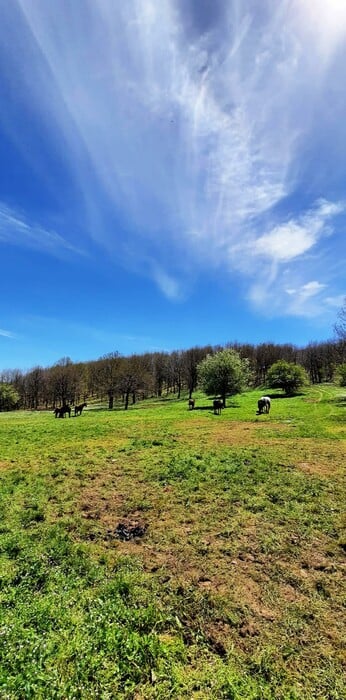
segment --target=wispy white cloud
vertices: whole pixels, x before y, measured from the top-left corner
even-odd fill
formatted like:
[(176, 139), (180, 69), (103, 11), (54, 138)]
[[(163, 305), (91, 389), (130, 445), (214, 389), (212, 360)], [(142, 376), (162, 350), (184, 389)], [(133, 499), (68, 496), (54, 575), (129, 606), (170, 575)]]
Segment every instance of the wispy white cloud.
[[(321, 192), (298, 204), (290, 218), (284, 214), (284, 201), (302, 185), (302, 153), (314, 151), (320, 118), (330, 113), (323, 93), (331, 76), (343, 76), (344, 67), (341, 50), (346, 34), (346, 5), (343, 0), (266, 0), (249, 3), (219, 0), (209, 4), (191, 0), (133, 0), (129, 3), (106, 0), (86, 0), (81, 4), (58, 2), (41, 3), (17, 0), (22, 22), (32, 38), (18, 54), (14, 31), (12, 62), (20, 60), (26, 98), (39, 120), (43, 120), (56, 146), (60, 146), (83, 195), (79, 205), (85, 230), (112, 256), (150, 276), (169, 299), (181, 299), (188, 270), (207, 266), (239, 271), (250, 281), (257, 269), (266, 283), (250, 283), (248, 298), (260, 308), (267, 305), (267, 297), (277, 290), (276, 312), (290, 311), (289, 296), (281, 285), (282, 266), (295, 264), (332, 232), (333, 219), (343, 206), (329, 196), (314, 204)], [(343, 131), (344, 100), (338, 95), (332, 120), (332, 139)], [(31, 241), (45, 240), (46, 248), (66, 247), (61, 239), (30, 231)], [(319, 275), (306, 268), (304, 277), (295, 270), (299, 290)], [(27, 240), (28, 234), (17, 225), (17, 240)], [(155, 264), (140, 265), (149, 256)], [(124, 226), (114, 225), (120, 219)]]
[(326, 285), (315, 280), (303, 284), (300, 288), (295, 290), (293, 295), (289, 291), (291, 298), (287, 310), (291, 315), (302, 316), (312, 316), (320, 314), (321, 294), (326, 287)]
[(324, 299), (324, 303), (328, 306), (333, 308), (340, 309), (343, 305), (345, 299), (345, 295), (344, 293), (333, 296), (329, 296)]
[(164, 294), (170, 299), (175, 300), (179, 300), (182, 294), (182, 290), (181, 286), (177, 280), (172, 276), (168, 274), (163, 270), (155, 263), (153, 266), (153, 276), (157, 284)]
[(285, 290), (288, 295), (293, 296), (297, 296), (305, 298), (309, 298), (316, 295), (326, 287), (326, 285), (321, 283), (317, 281), (312, 281), (305, 284), (299, 289), (294, 289), (290, 288)]
[(292, 219), (275, 227), (269, 232), (259, 236), (255, 241), (252, 250), (254, 254), (268, 258), (280, 263), (287, 262), (302, 255), (312, 248), (322, 236), (331, 232), (327, 225), (331, 219), (345, 210), (345, 204), (340, 202), (334, 203), (323, 200), (318, 202), (316, 207), (308, 212), (304, 212), (299, 219)]
[[(346, 206), (345, 202), (330, 202), (326, 200), (318, 200), (311, 209), (305, 211), (297, 217), (288, 219), (270, 228), (265, 233), (258, 235), (258, 231), (250, 231), (243, 241), (238, 243), (238, 264), (249, 279), (247, 295), (251, 303), (260, 311), (270, 316), (282, 315), (315, 316), (327, 313), (331, 306), (326, 300), (333, 290), (333, 270), (329, 264), (329, 259), (321, 251), (319, 245), (328, 243), (328, 239), (333, 236), (336, 218), (345, 212)], [(319, 276), (320, 280), (311, 279), (315, 274)]]
[(0, 202), (0, 243), (32, 248), (57, 256), (61, 256), (63, 252), (69, 252), (75, 254), (82, 255), (86, 254), (82, 250), (74, 246), (67, 240), (55, 232), (42, 227), (38, 224), (30, 222), (20, 213), (14, 211)]
[(12, 339), (16, 337), (16, 335), (10, 331), (4, 329), (0, 329), (0, 336)]
[(311, 318), (321, 315), (327, 315), (331, 305), (326, 300), (324, 294), (328, 287), (325, 283), (316, 280), (312, 280), (303, 284), (297, 275), (296, 278), (297, 284), (293, 287), (286, 286), (288, 276), (286, 271), (281, 278), (279, 278), (271, 285), (256, 283), (251, 286), (249, 294), (255, 306), (261, 309), (262, 313), (270, 317), (275, 316), (279, 314)]

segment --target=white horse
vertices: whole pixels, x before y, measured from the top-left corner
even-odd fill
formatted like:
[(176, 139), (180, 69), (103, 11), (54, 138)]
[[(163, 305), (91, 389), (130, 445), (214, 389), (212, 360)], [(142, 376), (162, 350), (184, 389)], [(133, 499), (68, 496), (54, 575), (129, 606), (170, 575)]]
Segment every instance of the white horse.
[(269, 397), (265, 396), (262, 396), (258, 401), (258, 414), (266, 413), (269, 414), (270, 409), (271, 405), (271, 401)]

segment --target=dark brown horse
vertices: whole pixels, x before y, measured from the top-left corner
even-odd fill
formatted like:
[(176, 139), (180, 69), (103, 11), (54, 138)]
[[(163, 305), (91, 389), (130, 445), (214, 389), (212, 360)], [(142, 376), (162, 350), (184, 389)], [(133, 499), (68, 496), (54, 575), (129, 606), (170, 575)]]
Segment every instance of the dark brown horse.
[(71, 408), (69, 405), (65, 404), (61, 407), (57, 408), (54, 409), (55, 417), (56, 418), (64, 418), (66, 413), (68, 413), (69, 417), (71, 417)]
[(190, 398), (188, 402), (188, 406), (189, 410), (193, 410), (195, 406), (195, 400), (191, 398)]
[(83, 403), (79, 405), (74, 407), (74, 415), (77, 416), (82, 414), (83, 408), (87, 406), (87, 403)]
[(215, 399), (213, 402), (213, 404), (214, 414), (219, 415), (221, 414), (221, 410), (223, 407), (223, 401), (220, 399)]

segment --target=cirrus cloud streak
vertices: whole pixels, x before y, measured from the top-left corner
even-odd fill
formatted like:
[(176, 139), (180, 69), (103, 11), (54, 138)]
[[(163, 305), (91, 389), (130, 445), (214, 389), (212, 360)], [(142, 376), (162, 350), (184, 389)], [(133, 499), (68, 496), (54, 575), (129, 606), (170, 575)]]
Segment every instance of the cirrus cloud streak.
[[(274, 313), (311, 313), (311, 290), (328, 299), (340, 292), (325, 275), (323, 262), (307, 260), (307, 253), (318, 251), (328, 235), (339, 241), (334, 221), (345, 210), (339, 195), (329, 191), (327, 177), (324, 190), (306, 192), (302, 161), (309, 154), (312, 169), (318, 145), (318, 121), (329, 112), (324, 96), (331, 75), (343, 75), (343, 46), (346, 35), (346, 7), (342, 0), (289, 0), (242, 3), (218, 1), (210, 5), (192, 0), (133, 0), (127, 3), (115, 3), (110, 0), (85, 0), (82, 13), (79, 3), (17, 0), (16, 12), (30, 39), (18, 58), (15, 35), (11, 58), (13, 65), (21, 63), (23, 93), (39, 121), (44, 121), (55, 144), (66, 145), (66, 165), (79, 185), (80, 199), (75, 209), (83, 220), (85, 233), (118, 261), (149, 275), (170, 299), (184, 297), (184, 280), (190, 270), (226, 267), (230, 272), (239, 271), (249, 283), (248, 299), (260, 309), (266, 308), (269, 295), (281, 300), (272, 306)], [(329, 140), (342, 139), (345, 99), (337, 95)], [(26, 233), (19, 225), (23, 241), (42, 239), (47, 248), (64, 245), (56, 234), (41, 235), (45, 224)], [(294, 305), (287, 288), (284, 270), (290, 264), (300, 302)], [(261, 285), (250, 281), (256, 272), (267, 281)], [(285, 207), (291, 197), (290, 216)]]

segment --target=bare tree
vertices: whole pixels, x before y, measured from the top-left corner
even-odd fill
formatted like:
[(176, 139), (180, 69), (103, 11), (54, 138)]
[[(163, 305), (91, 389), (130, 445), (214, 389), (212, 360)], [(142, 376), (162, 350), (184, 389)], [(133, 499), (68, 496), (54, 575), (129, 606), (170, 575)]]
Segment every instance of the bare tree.
[(135, 403), (137, 393), (141, 391), (145, 392), (148, 386), (151, 382), (151, 378), (147, 370), (146, 363), (140, 355), (133, 355), (129, 357), (122, 358), (119, 373), (119, 390), (123, 397), (125, 410), (129, 409), (128, 408), (130, 396), (132, 396), (132, 403)]
[(168, 361), (169, 357), (168, 353), (162, 352), (156, 352), (152, 354), (152, 372), (154, 380), (155, 388), (155, 392), (158, 397), (161, 397), (165, 384), (167, 387), (168, 381), (169, 369), (168, 365)]
[(169, 361), (169, 382), (171, 391), (178, 394), (177, 398), (179, 399), (181, 395), (182, 386), (183, 380), (183, 370), (184, 364), (183, 355), (182, 351), (174, 351), (170, 354)]
[(195, 347), (188, 350), (184, 351), (183, 356), (183, 371), (184, 377), (189, 393), (189, 399), (191, 399), (193, 391), (197, 388), (198, 376), (197, 367), (202, 360), (209, 354), (212, 352), (212, 348), (210, 346), (205, 348)]
[(65, 405), (74, 402), (75, 398), (78, 393), (79, 379), (80, 381), (78, 366), (73, 363), (69, 357), (65, 357), (60, 360), (48, 370), (48, 392), (50, 400), (53, 406), (57, 404)]
[(97, 364), (98, 366), (98, 375), (99, 383), (108, 397), (108, 408), (111, 410), (114, 406), (114, 399), (119, 389), (119, 374), (121, 362), (120, 356), (118, 352), (112, 352), (101, 357)]
[(46, 374), (43, 368), (39, 366), (37, 366), (27, 373), (25, 377), (25, 388), (27, 401), (26, 405), (30, 408), (37, 410), (39, 406), (44, 402), (46, 383)]
[(341, 344), (341, 348), (342, 354), (341, 362), (343, 362), (346, 356), (346, 297), (345, 297), (341, 308), (338, 313), (337, 320), (334, 326), (335, 333)]

